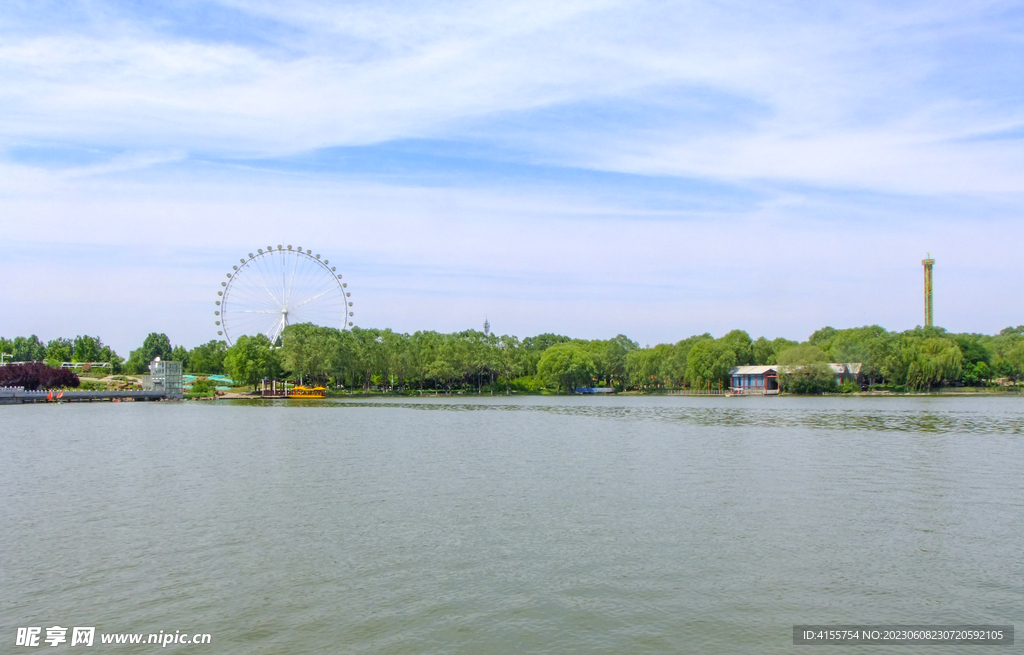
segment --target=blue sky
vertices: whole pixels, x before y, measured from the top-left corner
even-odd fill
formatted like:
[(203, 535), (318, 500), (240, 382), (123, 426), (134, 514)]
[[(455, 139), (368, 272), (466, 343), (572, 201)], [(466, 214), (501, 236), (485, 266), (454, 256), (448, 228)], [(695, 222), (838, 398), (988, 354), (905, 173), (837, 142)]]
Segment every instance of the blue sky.
[(1024, 322), (1018, 270), (1024, 233), (1024, 8), (1011, 2), (454, 2), (431, 3), (228, 0), (217, 2), (15, 2), (0, 11), (0, 276), (9, 281), (0, 292), (0, 336), (99, 334), (124, 356), (154, 330), (189, 348), (217, 336), (210, 311), (224, 271), (238, 258), (264, 244), (307, 243), (335, 261), (352, 286), (357, 326), (456, 331), (490, 322), (496, 331), (524, 336), (551, 331), (592, 339), (623, 333), (645, 345), (741, 327), (755, 336), (805, 338), (818, 327), (872, 324), (903, 330), (922, 322), (921, 259), (930, 251), (936, 263), (936, 322), (954, 331), (992, 332)]

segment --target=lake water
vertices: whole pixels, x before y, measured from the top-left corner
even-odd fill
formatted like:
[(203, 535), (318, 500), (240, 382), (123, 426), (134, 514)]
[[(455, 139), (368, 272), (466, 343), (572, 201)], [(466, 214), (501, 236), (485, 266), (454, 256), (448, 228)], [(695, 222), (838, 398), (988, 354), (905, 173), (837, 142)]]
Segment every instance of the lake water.
[[(792, 645), (793, 624), (1024, 624), (1024, 398), (917, 398), (457, 397), (401, 400), (31, 405), (0, 408), (0, 638), (3, 652), (33, 651), (12, 646), (20, 626), (96, 626), (97, 633), (209, 632), (212, 644), (167, 646), (172, 651), (214, 653), (805, 653), (819, 648)], [(979, 646), (869, 646), (871, 651), (896, 653), (981, 652)], [(156, 645), (99, 645), (87, 652), (152, 652)]]

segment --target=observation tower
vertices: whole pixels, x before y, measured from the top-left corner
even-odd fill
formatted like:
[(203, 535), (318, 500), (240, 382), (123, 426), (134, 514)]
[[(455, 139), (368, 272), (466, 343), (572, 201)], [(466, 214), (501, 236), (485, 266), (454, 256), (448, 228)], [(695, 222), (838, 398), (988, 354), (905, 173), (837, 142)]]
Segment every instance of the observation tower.
[(924, 326), (929, 327), (933, 326), (933, 268), (935, 261), (928, 252), (926, 259), (922, 260), (924, 268), (924, 301), (925, 319)]

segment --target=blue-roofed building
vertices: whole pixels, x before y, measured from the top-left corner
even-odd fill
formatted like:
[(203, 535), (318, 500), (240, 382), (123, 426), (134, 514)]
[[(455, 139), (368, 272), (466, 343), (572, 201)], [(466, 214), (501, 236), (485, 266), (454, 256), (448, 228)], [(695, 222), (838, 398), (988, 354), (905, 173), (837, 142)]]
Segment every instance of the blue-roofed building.
[(779, 393), (778, 370), (776, 366), (762, 365), (738, 366), (730, 370), (732, 380), (731, 389), (733, 394), (752, 394), (773, 395)]
[[(732, 393), (738, 395), (760, 394), (765, 395), (775, 395), (779, 393), (778, 375), (780, 367), (772, 365), (734, 366), (730, 372)], [(834, 375), (837, 387), (848, 381), (860, 384), (862, 380), (861, 369), (861, 363), (828, 363)]]

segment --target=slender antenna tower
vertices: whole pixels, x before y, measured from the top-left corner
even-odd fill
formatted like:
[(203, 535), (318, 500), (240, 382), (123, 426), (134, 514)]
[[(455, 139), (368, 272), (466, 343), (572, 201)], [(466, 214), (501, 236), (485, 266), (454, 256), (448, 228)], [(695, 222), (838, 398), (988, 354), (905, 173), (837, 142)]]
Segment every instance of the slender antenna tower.
[(933, 326), (933, 268), (935, 261), (928, 252), (927, 258), (922, 261), (924, 268), (924, 293), (925, 327), (929, 327)]

